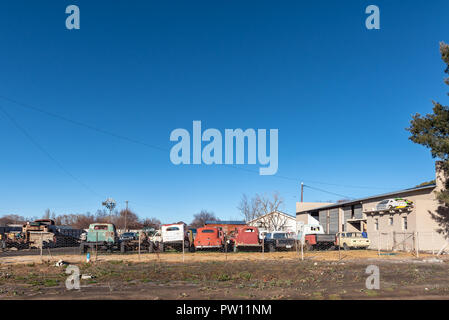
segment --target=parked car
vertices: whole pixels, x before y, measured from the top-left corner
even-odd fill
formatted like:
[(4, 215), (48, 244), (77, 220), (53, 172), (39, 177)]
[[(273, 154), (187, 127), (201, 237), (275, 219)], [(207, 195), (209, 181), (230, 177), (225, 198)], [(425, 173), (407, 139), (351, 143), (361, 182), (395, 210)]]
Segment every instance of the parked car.
[(255, 248), (260, 250), (262, 247), (262, 242), (259, 236), (259, 232), (257, 227), (247, 226), (238, 227), (232, 235), (228, 242), (228, 246), (233, 249), (234, 252), (238, 252), (241, 248)]
[(204, 227), (202, 228), (198, 228), (196, 234), (195, 238), (194, 243), (195, 250), (208, 249), (213, 249), (224, 250), (226, 243), (224, 232), (221, 228), (213, 227)]
[(264, 249), (270, 252), (275, 252), (275, 251), (280, 249), (287, 250), (294, 248), (295, 244), (295, 239), (290, 237), (289, 233), (282, 231), (273, 231), (273, 232), (265, 234), (264, 243)]
[(187, 231), (187, 227), (185, 223), (179, 223), (175, 224), (166, 224), (161, 226), (161, 234), (162, 238), (161, 251), (165, 251), (169, 247), (178, 251), (182, 251), (184, 245), (184, 249), (191, 251), (195, 250), (194, 249), (194, 245), (191, 243), (189, 235)]
[(376, 209), (378, 211), (384, 211), (392, 209), (399, 209), (408, 207), (413, 206), (413, 202), (402, 198), (396, 198), (394, 199), (386, 199), (382, 201), (377, 204)]
[[(361, 232), (344, 232), (340, 234), (337, 234), (336, 241), (336, 245), (339, 246), (345, 250), (348, 250), (353, 248), (366, 249), (368, 248), (370, 244), (370, 240), (368, 238), (364, 238)], [(340, 237), (341, 239), (341, 244), (340, 241)]]
[(81, 253), (86, 253), (88, 248), (92, 250), (95, 248), (102, 250), (106, 250), (111, 253), (114, 250), (120, 250), (121, 242), (116, 231), (115, 225), (110, 223), (94, 223), (89, 225), (87, 236), (85, 241), (81, 241), (80, 245), (80, 249)]

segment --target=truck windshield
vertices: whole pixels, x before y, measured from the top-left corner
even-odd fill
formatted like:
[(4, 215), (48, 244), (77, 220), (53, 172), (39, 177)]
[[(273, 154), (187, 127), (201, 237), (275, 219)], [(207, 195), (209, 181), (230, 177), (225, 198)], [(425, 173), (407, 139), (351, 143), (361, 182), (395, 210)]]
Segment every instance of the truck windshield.
[(108, 226), (106, 225), (96, 225), (95, 227), (94, 225), (94, 230), (108, 230)]
[(276, 239), (285, 239), (287, 238), (287, 234), (285, 233), (275, 233), (274, 235), (273, 233), (273, 238)]

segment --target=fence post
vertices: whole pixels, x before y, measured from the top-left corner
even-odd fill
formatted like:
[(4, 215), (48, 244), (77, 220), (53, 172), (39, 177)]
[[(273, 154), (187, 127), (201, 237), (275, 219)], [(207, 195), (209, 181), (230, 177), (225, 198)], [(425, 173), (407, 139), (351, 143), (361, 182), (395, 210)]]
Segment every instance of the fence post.
[(139, 232), (139, 235), (138, 242), (139, 240), (138, 245), (138, 256), (139, 262), (141, 258), (140, 254), (141, 256), (141, 232)]
[(303, 241), (301, 238), (301, 259), (303, 262), (304, 258), (304, 253), (303, 246), (304, 248), (303, 244)]
[(95, 261), (97, 261), (98, 251), (98, 231), (96, 231), (96, 237), (95, 252)]
[(416, 232), (416, 250), (417, 258), (419, 258), (419, 234), (420, 233)]
[(42, 264), (43, 262), (43, 233), (41, 233), (40, 238), (40, 260)]
[(378, 256), (380, 256), (381, 244), (381, 234), (379, 230), (378, 235)]
[(434, 249), (435, 245), (434, 240), (434, 233), (432, 230), (431, 234), (432, 240), (432, 255), (435, 255)]
[(184, 264), (185, 261), (185, 255), (184, 257), (185, 253), (185, 240), (184, 238), (182, 245), (182, 260)]
[(338, 244), (339, 260), (341, 260), (341, 233), (339, 233), (338, 236), (339, 237), (338, 240), (339, 238)]

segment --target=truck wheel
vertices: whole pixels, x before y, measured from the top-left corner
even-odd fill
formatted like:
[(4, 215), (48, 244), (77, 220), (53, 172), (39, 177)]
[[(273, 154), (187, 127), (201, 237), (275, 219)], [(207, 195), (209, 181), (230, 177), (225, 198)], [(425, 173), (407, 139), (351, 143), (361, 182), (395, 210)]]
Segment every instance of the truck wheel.
[(154, 251), (154, 244), (153, 242), (149, 242), (148, 248), (148, 252), (151, 253), (155, 252)]
[(195, 248), (193, 245), (189, 247), (189, 252), (194, 253), (195, 252)]
[(160, 243), (160, 252), (165, 252), (164, 244), (162, 243)]
[(276, 251), (275, 248), (274, 244), (269, 244), (269, 248), (268, 246), (269, 252), (275, 252)]
[(237, 246), (238, 245), (234, 245), (233, 250), (234, 253), (237, 253), (239, 250)]
[(123, 241), (120, 245), (120, 251), (121, 253), (125, 253), (126, 251), (125, 243)]
[(81, 254), (85, 254), (87, 251), (87, 247), (82, 243), (80, 246), (80, 252)]
[(345, 251), (349, 250), (349, 246), (345, 243), (343, 243), (343, 247)]

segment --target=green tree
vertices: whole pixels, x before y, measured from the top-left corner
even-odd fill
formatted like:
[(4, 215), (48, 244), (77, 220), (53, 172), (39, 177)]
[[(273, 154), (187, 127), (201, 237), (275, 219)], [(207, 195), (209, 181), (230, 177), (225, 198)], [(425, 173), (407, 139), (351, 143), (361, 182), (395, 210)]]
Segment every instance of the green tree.
[[(432, 157), (442, 160), (442, 168), (446, 178), (446, 183), (442, 190), (438, 192), (437, 197), (440, 203), (440, 206), (435, 213), (431, 213), (433, 218), (437, 221), (440, 226), (440, 232), (449, 237), (449, 181), (448, 177), (449, 169), (449, 107), (433, 101), (433, 113), (423, 116), (418, 113), (413, 116), (410, 127), (406, 129), (411, 133), (409, 139), (415, 143), (420, 144), (430, 149)], [(440, 51), (443, 61), (446, 65), (445, 73), (449, 75), (449, 45), (442, 42), (440, 44)], [(449, 77), (443, 80), (449, 86)]]

